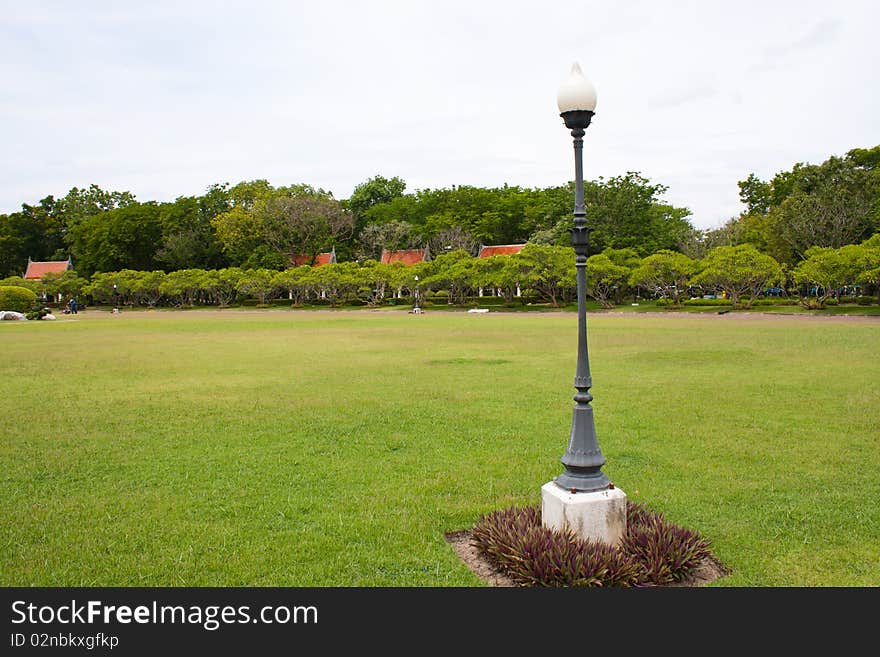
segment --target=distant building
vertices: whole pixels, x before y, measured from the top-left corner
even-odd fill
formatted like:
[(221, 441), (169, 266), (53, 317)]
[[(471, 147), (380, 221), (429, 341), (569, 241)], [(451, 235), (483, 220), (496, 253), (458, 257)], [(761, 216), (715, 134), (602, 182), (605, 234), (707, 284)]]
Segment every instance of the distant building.
[(319, 266), (338, 262), (336, 258), (335, 247), (330, 252), (320, 253), (314, 256), (307, 254), (298, 254), (293, 256), (292, 260), (294, 266), (300, 266), (304, 265)]
[[(392, 251), (383, 248), (380, 260), (382, 264), (391, 264), (399, 262), (407, 266), (411, 266), (420, 262), (426, 262), (431, 259), (428, 246), (423, 249), (415, 249)], [(397, 287), (394, 297), (398, 298), (402, 298), (403, 287)], [(416, 293), (415, 286), (413, 286), (413, 293)], [(383, 290), (382, 296), (385, 296)]]
[(427, 246), (423, 249), (415, 249), (395, 251), (390, 251), (383, 249), (381, 256), (380, 263), (389, 264), (397, 262), (401, 262), (406, 265), (412, 265), (421, 262), (430, 261), (430, 254)]
[[(61, 273), (73, 269), (71, 257), (64, 261), (32, 261), (29, 256), (27, 267), (23, 278), (27, 280), (41, 280), (44, 275), (51, 273)], [(41, 294), (41, 298), (45, 301), (50, 300), (44, 288)], [(60, 302), (63, 295), (59, 293), (54, 300)]]
[(479, 258), (486, 258), (498, 255), (511, 255), (519, 253), (525, 246), (525, 244), (515, 244), (511, 245), (501, 245), (485, 246), (481, 245), (478, 255)]
[(64, 261), (32, 261), (29, 257), (26, 271), (23, 278), (30, 280), (40, 280), (45, 274), (52, 273), (61, 273), (73, 269), (71, 257)]

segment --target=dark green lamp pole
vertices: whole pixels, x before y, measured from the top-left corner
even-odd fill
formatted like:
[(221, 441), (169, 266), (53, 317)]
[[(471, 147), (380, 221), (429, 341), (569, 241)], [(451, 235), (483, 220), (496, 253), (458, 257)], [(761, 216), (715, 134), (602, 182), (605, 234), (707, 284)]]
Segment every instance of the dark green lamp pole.
[(414, 278), (414, 304), (413, 313), (420, 313), (421, 311), (419, 304), (419, 295), (420, 297), (419, 288), (419, 277), (416, 275)]
[(600, 491), (610, 487), (611, 483), (601, 469), (606, 461), (599, 447), (594, 424), (593, 410), (590, 404), (594, 397), (588, 392), (592, 386), (587, 344), (586, 309), (586, 265), (589, 242), (589, 229), (586, 225), (583, 174), (583, 137), (594, 115), (596, 100), (595, 88), (583, 75), (578, 64), (574, 64), (569, 79), (559, 88), (558, 101), (560, 113), (574, 140), (575, 178), (574, 226), (569, 229), (576, 260), (578, 311), (578, 355), (574, 386), (577, 390), (570, 437), (567, 448), (561, 460), (566, 470), (553, 481), (561, 488), (572, 491)]

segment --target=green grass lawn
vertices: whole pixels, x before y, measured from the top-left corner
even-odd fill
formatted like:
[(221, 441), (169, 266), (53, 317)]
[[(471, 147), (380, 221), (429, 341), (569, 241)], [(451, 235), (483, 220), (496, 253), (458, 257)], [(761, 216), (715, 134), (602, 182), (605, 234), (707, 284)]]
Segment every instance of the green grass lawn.
[[(541, 485), (559, 473), (571, 419), (576, 340), (574, 314), (502, 314), (272, 311), (90, 312), (52, 322), (0, 322), (0, 584), (7, 586), (481, 586), (444, 540), (444, 532), (470, 527), (481, 514), (509, 506), (539, 504)], [(595, 314), (588, 321), (597, 433), (607, 460), (605, 472), (630, 496), (710, 539), (715, 553), (733, 572), (714, 586), (878, 586), (880, 576), (880, 320), (704, 314)]]

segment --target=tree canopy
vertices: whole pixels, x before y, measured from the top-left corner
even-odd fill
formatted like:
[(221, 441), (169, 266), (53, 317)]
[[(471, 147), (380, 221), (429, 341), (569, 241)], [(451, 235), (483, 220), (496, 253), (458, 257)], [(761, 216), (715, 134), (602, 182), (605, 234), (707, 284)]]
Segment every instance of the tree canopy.
[(812, 247), (837, 248), (865, 240), (880, 229), (880, 145), (869, 149), (853, 148), (844, 157), (832, 156), (820, 164), (796, 163), (791, 170), (779, 172), (770, 181), (763, 181), (753, 173), (739, 183), (740, 198), (747, 210), (706, 236), (707, 240), (718, 245), (750, 244), (790, 267), (807, 258), (807, 251)]
[[(288, 270), (295, 256), (311, 256), (334, 249), (339, 262), (378, 260), (383, 251), (429, 246), (435, 257), (461, 250), (473, 255), (481, 245), (530, 243), (526, 256), (543, 274), (521, 273), (523, 277), (542, 276), (554, 255), (534, 247), (570, 247), (569, 231), (573, 206), (573, 182), (545, 188), (510, 186), (488, 188), (466, 185), (409, 191), (403, 178), (375, 175), (355, 187), (348, 199), (336, 200), (331, 193), (303, 182), (277, 187), (262, 179), (211, 184), (202, 195), (177, 197), (173, 202), (139, 201), (128, 191), (107, 191), (95, 185), (71, 189), (61, 198), (50, 195), (35, 203), (23, 203), (20, 211), (0, 215), (0, 277), (22, 276), (28, 260), (73, 260), (76, 272), (85, 279), (96, 273), (127, 270), (171, 273), (181, 270)], [(798, 163), (764, 181), (752, 172), (737, 184), (746, 211), (715, 230), (698, 230), (689, 222), (690, 210), (665, 202), (666, 186), (637, 172), (585, 182), (585, 205), (591, 235), (589, 257), (628, 250), (639, 259), (658, 254), (658, 258), (640, 263), (638, 284), (674, 300), (690, 265), (686, 259), (702, 260), (717, 248), (749, 245), (791, 271), (816, 247), (834, 249), (862, 243), (880, 230), (880, 147), (856, 148), (818, 164)], [(509, 266), (492, 265), (498, 289), (512, 290)], [(548, 279), (546, 291), (564, 291)], [(609, 257), (614, 266), (628, 266)]]

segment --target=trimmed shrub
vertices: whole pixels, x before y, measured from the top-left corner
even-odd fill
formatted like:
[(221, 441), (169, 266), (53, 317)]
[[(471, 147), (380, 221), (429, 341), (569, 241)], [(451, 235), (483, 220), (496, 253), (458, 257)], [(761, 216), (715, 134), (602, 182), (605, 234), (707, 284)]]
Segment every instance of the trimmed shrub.
[[(482, 297), (476, 296), (471, 296), (467, 297), (467, 303), (482, 306), (501, 306), (505, 304), (505, 298), (487, 295)], [(514, 303), (518, 303), (519, 299), (515, 299)]]
[(27, 288), (16, 286), (2, 286), (0, 289), (0, 310), (26, 313), (32, 309), (36, 301), (36, 294)]
[(796, 298), (780, 297), (768, 297), (764, 298), (759, 298), (754, 301), (752, 305), (755, 306), (794, 306), (798, 305), (798, 301)]
[(683, 301), (683, 305), (688, 306), (731, 306), (732, 304), (731, 299), (719, 298), (712, 299), (702, 298), (697, 298), (695, 299), (688, 299)]
[(26, 314), (26, 320), (42, 320), (46, 316), (50, 314), (50, 309), (45, 307), (38, 310), (35, 310)]
[(875, 303), (875, 297), (869, 296), (842, 296), (838, 299), (840, 304), (853, 304), (863, 306), (869, 306)]

